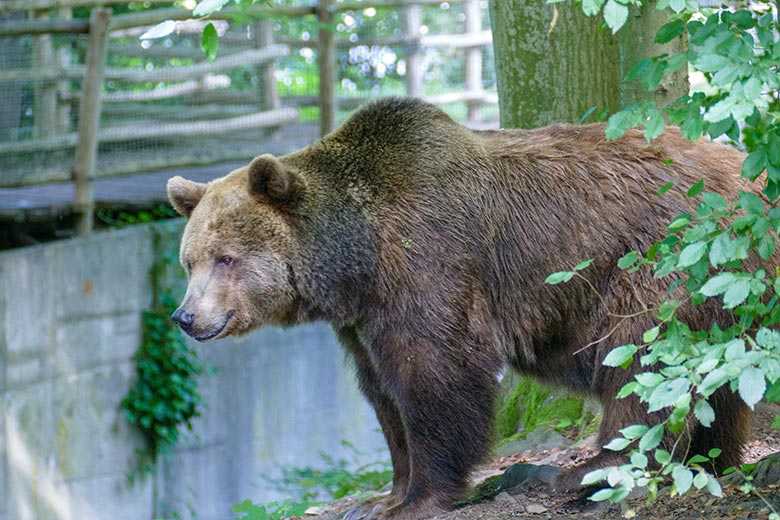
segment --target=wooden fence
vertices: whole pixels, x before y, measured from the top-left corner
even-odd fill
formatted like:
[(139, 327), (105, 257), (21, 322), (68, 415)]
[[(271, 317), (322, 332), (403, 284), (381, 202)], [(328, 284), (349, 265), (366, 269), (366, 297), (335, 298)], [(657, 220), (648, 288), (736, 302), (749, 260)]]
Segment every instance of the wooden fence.
[[(137, 37), (144, 29), (166, 20), (177, 20), (179, 31), (199, 33), (204, 22), (191, 20), (191, 11), (174, 7), (113, 15), (108, 7), (117, 0), (6, 0), (0, 4), (0, 16), (22, 12), (28, 13), (23, 20), (0, 21), (0, 38), (32, 37), (32, 66), (0, 68), (0, 84), (27, 82), (33, 84), (33, 135), (29, 138), (0, 141), (0, 165), (7, 157), (56, 151), (73, 154), (73, 167), (56, 167), (35, 171), (0, 171), (0, 188), (72, 180), (75, 185), (74, 211), (79, 215), (78, 233), (90, 232), (94, 210), (92, 179), (158, 169), (162, 166), (185, 166), (248, 158), (244, 152), (193, 154), (163, 161), (158, 158), (117, 166), (96, 168), (98, 146), (126, 141), (164, 139), (277, 127), (298, 121), (300, 107), (318, 106), (321, 135), (334, 129), (338, 108), (353, 109), (362, 99), (337, 97), (337, 49), (356, 46), (354, 42), (336, 37), (333, 27), (340, 12), (369, 9), (399, 9), (404, 33), (391, 38), (362, 40), (360, 45), (404, 46), (411, 49), (406, 58), (405, 93), (425, 98), (422, 60), (424, 49), (442, 47), (465, 49), (464, 89), (427, 97), (434, 103), (467, 102), (469, 119), (478, 118), (483, 104), (497, 104), (496, 93), (483, 90), (483, 48), (491, 46), (491, 34), (483, 28), (480, 0), (454, 0), (464, 6), (465, 33), (454, 35), (426, 35), (422, 29), (423, 6), (441, 4), (441, 0), (392, 0), (381, 2), (338, 2), (319, 0), (316, 5), (295, 7), (256, 5), (241, 9), (227, 8), (211, 16), (211, 20), (230, 20), (239, 15), (253, 19), (254, 36), (251, 47), (221, 47), (219, 57), (211, 62), (204, 60), (200, 50), (190, 47), (150, 48), (147, 56), (176, 57), (187, 60), (185, 65), (160, 67), (148, 70), (106, 65), (106, 56), (137, 55), (139, 47), (111, 41), (117, 37)], [(279, 96), (274, 62), (303, 47), (316, 48), (319, 90), (316, 96)], [(114, 125), (105, 123), (108, 115), (138, 110), (138, 102), (172, 99), (197, 93), (214, 102), (187, 109), (187, 121), (176, 121), (177, 106), (152, 106), (157, 115), (167, 114), (173, 121)], [(307, 40), (284, 38), (275, 41), (270, 21), (279, 16), (316, 18), (317, 36)], [(225, 91), (226, 79), (222, 72), (244, 66), (256, 67), (260, 100), (253, 94)], [(54, 35), (86, 35), (87, 47), (82, 64), (70, 64), (70, 54), (54, 47)], [(104, 91), (108, 81), (125, 85), (159, 84), (157, 88)], [(90, 19), (72, 19), (72, 8), (92, 7)], [(79, 104), (75, 131), (71, 130), (71, 108)], [(171, 4), (171, 0), (144, 0), (155, 4)]]

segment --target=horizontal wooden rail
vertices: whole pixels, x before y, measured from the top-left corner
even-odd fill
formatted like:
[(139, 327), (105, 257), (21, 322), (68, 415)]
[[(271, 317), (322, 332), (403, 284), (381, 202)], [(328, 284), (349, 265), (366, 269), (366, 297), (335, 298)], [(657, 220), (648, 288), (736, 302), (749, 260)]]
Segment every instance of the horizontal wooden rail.
[[(192, 121), (172, 123), (155, 122), (150, 124), (127, 125), (101, 128), (98, 137), (99, 144), (106, 143), (148, 139), (174, 136), (179, 137), (183, 136), (206, 135), (225, 133), (251, 128), (271, 127), (298, 121), (298, 110), (291, 108), (283, 108), (276, 110), (262, 112), (225, 119), (214, 119), (203, 121)], [(29, 153), (75, 147), (78, 139), (76, 131), (50, 138), (0, 143), (0, 155), (19, 153)], [(0, 185), (6, 186), (19, 184), (8, 183), (4, 175), (0, 180)]]
[[(452, 48), (470, 48), (487, 46), (492, 44), (492, 31), (483, 31), (473, 34), (464, 33), (456, 34), (429, 35), (417, 37), (406, 36), (390, 38), (359, 39), (355, 42), (342, 38), (336, 38), (336, 46), (343, 48), (356, 47), (361, 45), (374, 46), (401, 47), (420, 47), (437, 48), (441, 47)], [(307, 47), (315, 48), (319, 45), (316, 38), (305, 41), (293, 38), (279, 38), (275, 41), (295, 48)]]
[[(0, 5), (0, 15), (10, 12), (66, 8), (85, 7), (100, 7), (114, 4), (127, 3), (126, 0), (4, 0)], [(143, 3), (156, 4), (173, 4), (175, 0), (143, 0)]]
[[(206, 74), (225, 70), (247, 65), (255, 65), (265, 63), (290, 54), (289, 46), (276, 44), (259, 49), (248, 50), (220, 57), (212, 62), (204, 61), (189, 66), (171, 67), (163, 67), (149, 71), (117, 67), (107, 67), (104, 76), (106, 80), (123, 80), (133, 82), (170, 82), (183, 81)], [(66, 68), (12, 69), (0, 70), (0, 82), (7, 81), (25, 81), (52, 82), (67, 79), (79, 79), (83, 77), (85, 70), (84, 66), (74, 66)]]
[[(193, 151), (186, 155), (165, 156), (136, 160), (111, 163), (99, 166), (95, 173), (95, 178), (100, 179), (177, 168), (182, 168), (231, 162), (248, 161), (256, 155), (251, 149), (233, 150), (212, 150), (204, 149)], [(65, 168), (46, 168), (18, 174), (3, 173), (0, 177), (0, 187), (19, 187), (71, 181), (71, 172)]]
[[(0, 23), (0, 37), (18, 36), (32, 34), (83, 34), (89, 32), (89, 21), (84, 19), (65, 20), (53, 19), (35, 19)], [(152, 26), (167, 20), (183, 21), (193, 19), (191, 11), (181, 8), (165, 8), (133, 13), (115, 15), (110, 26), (111, 30), (118, 30), (136, 27)], [(251, 17), (288, 16), (292, 17), (310, 15), (315, 14), (315, 8), (306, 6), (296, 7), (254, 5), (243, 8), (228, 7), (210, 15), (210, 19), (217, 20), (229, 20), (239, 15), (245, 15)]]

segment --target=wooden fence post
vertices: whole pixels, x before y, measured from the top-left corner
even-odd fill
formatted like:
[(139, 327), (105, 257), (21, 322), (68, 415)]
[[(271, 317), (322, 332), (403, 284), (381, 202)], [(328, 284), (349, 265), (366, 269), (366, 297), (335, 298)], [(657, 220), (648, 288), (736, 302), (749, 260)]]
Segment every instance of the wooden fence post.
[(423, 82), (424, 72), (422, 69), (423, 61), (423, 57), (420, 51), (420, 45), (422, 17), (422, 8), (418, 4), (402, 8), (402, 24), (405, 35), (414, 39), (413, 47), (409, 51), (406, 58), (406, 66), (405, 81), (408, 95), (415, 97), (422, 97), (424, 94)]
[[(472, 92), (477, 93), (482, 91), (482, 47), (469, 47), (466, 51), (466, 90)], [(482, 20), (480, 4), (480, 0), (467, 0), (464, 6), (465, 12), (465, 22), (467, 34), (472, 34), (476, 36), (482, 32)], [(468, 104), (468, 121), (475, 121), (481, 118), (481, 102), (477, 101), (470, 101)]]
[(336, 48), (333, 30), (333, 13), (330, 9), (333, 0), (318, 0), (317, 9), (317, 17), (319, 25), (318, 38), (318, 59), (320, 82), (320, 132), (322, 137), (332, 131), (335, 127), (337, 105), (336, 96)]
[[(274, 60), (257, 66), (256, 70), (258, 83), (257, 85), (261, 110), (275, 110), (281, 107), (276, 81)], [(254, 42), (255, 48), (261, 48), (273, 45), (273, 27), (271, 21), (267, 18), (261, 18), (254, 25)]]
[(101, 88), (104, 74), (108, 37), (108, 27), (111, 17), (111, 11), (107, 9), (92, 9), (88, 45), (86, 56), (86, 70), (83, 80), (79, 107), (78, 138), (75, 153), (73, 175), (75, 190), (74, 206), (78, 215), (77, 232), (80, 236), (87, 234), (93, 229), (94, 200), (92, 183), (97, 157), (98, 133), (101, 108)]
[[(58, 134), (68, 133), (71, 128), (71, 105), (69, 100), (70, 90), (70, 81), (64, 80), (57, 83), (57, 101), (56, 122)], [(58, 66), (62, 69), (66, 69), (71, 66), (71, 45), (62, 45), (56, 52), (56, 61)], [(72, 20), (72, 9), (65, 7), (58, 10), (58, 18), (62, 20)]]
[[(38, 138), (44, 138), (53, 136), (57, 130), (56, 118), (57, 110), (57, 84), (48, 82), (34, 85), (34, 107), (33, 111), (34, 121), (34, 135)], [(52, 39), (51, 35), (46, 34), (33, 37), (33, 67), (40, 69), (49, 69), (56, 66)], [(32, 19), (48, 18), (48, 10), (34, 11), (30, 14)]]

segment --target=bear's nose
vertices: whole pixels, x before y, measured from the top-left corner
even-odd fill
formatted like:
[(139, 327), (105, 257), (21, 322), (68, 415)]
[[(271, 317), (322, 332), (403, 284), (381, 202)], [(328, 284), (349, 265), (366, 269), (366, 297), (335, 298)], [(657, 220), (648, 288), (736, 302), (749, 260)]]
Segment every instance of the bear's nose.
[(172, 315), (172, 320), (179, 324), (180, 326), (185, 327), (189, 327), (193, 324), (194, 320), (194, 314), (185, 312), (179, 307)]

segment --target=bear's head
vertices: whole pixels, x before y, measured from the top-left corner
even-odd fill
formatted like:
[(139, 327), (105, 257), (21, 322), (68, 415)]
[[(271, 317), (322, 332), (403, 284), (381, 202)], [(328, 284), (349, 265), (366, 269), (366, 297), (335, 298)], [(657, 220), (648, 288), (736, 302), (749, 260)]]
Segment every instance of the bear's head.
[(188, 287), (183, 301), (172, 317), (187, 334), (199, 341), (203, 341), (244, 334), (265, 324), (288, 323), (294, 318), (298, 296), (293, 267), (297, 253), (293, 230), (288, 219), (290, 209), (296, 205), (304, 189), (300, 176), (288, 170), (277, 158), (270, 155), (263, 155), (254, 159), (250, 164), (208, 184), (197, 183), (180, 177), (172, 177), (167, 184), (168, 196), (173, 207), (188, 220), (181, 242), (180, 260), (188, 275)]

